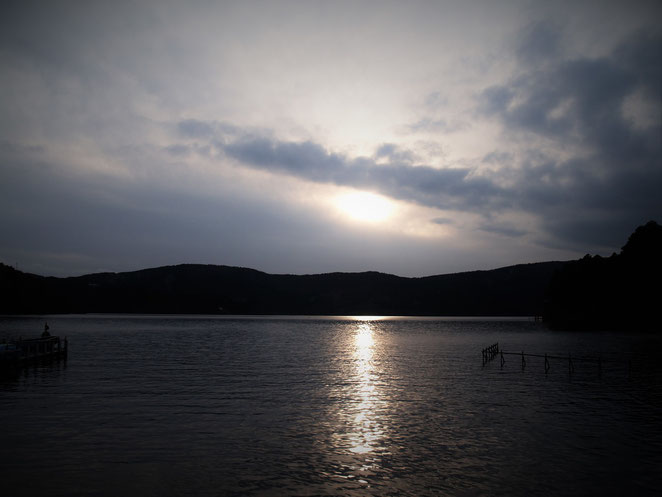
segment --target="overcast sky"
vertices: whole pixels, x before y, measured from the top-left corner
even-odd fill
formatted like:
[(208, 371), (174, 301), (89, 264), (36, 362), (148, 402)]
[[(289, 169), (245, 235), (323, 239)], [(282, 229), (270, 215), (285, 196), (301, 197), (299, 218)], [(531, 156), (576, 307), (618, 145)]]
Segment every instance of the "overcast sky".
[(662, 223), (662, 2), (656, 1), (312, 1), (218, 2), (30, 1), (4, 1), (0, 23), (0, 262), (37, 274), (64, 276), (103, 271), (125, 271), (178, 263), (206, 263), (250, 267), (272, 273), (312, 273), (375, 270), (405, 276), (421, 276), (618, 252), (634, 229), (652, 219)]

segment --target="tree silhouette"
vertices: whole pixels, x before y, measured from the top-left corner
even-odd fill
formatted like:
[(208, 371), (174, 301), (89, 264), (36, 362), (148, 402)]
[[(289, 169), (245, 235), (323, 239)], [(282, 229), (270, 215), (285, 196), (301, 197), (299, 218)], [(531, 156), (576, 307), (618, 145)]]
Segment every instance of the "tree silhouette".
[(580, 260), (567, 263), (552, 279), (547, 294), (545, 318), (553, 327), (572, 329), (589, 329), (656, 330), (656, 312), (661, 296), (660, 288), (662, 275), (662, 227), (653, 220), (636, 229), (622, 248), (620, 254), (614, 254), (608, 258), (587, 255)]

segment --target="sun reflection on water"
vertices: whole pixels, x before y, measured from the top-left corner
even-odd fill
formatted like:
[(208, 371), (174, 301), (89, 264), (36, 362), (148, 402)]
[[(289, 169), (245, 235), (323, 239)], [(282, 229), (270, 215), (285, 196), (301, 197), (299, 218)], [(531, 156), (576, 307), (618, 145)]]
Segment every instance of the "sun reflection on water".
[(389, 318), (388, 316), (372, 315), (361, 315), (359, 316), (346, 316), (350, 319), (357, 321), (365, 322), (374, 321), (379, 321), (384, 320)]
[(375, 369), (375, 345), (374, 330), (370, 323), (364, 321), (358, 325), (354, 338), (354, 345), (353, 354), (355, 389), (353, 393), (355, 402), (352, 407), (351, 418), (351, 430), (349, 434), (350, 452), (357, 454), (365, 454), (373, 451), (379, 446), (384, 433), (378, 410), (380, 401), (380, 394), (377, 382), (377, 373)]
[(355, 338), (355, 357), (362, 363), (361, 366), (370, 366), (364, 363), (369, 363), (372, 360), (374, 344), (373, 331), (370, 325), (366, 322), (359, 325)]

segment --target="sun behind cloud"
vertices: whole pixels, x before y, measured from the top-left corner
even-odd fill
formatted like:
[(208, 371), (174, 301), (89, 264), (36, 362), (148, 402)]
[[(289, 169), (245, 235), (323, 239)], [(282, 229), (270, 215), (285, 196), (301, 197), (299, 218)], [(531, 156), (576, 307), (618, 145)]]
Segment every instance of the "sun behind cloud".
[(394, 204), (385, 197), (365, 191), (350, 192), (337, 197), (336, 204), (339, 210), (353, 220), (365, 222), (376, 223), (386, 221), (392, 214), (394, 210)]

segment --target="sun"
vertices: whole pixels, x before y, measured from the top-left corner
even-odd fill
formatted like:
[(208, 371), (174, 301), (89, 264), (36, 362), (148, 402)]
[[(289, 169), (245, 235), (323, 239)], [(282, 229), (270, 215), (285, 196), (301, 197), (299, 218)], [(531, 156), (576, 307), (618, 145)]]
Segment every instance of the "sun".
[(380, 222), (385, 220), (391, 215), (394, 205), (386, 198), (379, 195), (363, 191), (359, 191), (341, 195), (337, 199), (337, 205), (340, 210), (352, 219), (365, 222)]

